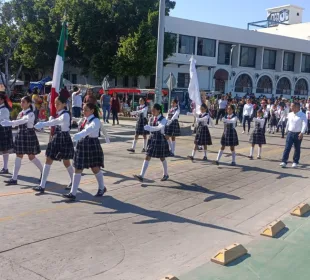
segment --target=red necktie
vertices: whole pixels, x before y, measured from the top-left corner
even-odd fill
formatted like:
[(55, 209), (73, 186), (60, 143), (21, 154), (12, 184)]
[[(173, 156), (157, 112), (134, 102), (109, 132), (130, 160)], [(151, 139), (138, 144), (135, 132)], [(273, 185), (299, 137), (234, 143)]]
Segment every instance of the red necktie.
[(156, 116), (153, 123), (154, 127), (157, 123), (157, 117)]
[(83, 130), (87, 122), (87, 119), (85, 119), (80, 128), (82, 130)]
[(20, 117), (21, 119), (24, 115), (24, 113), (22, 111)]

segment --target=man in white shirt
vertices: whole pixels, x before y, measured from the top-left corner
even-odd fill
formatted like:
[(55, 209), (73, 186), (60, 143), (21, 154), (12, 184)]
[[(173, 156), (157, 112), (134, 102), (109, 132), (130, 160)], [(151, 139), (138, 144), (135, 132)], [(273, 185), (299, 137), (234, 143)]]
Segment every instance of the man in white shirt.
[(253, 116), (253, 110), (254, 112), (253, 105), (251, 103), (251, 99), (247, 99), (247, 103), (244, 105), (243, 110), (243, 135), (245, 132), (245, 124), (247, 121), (248, 125), (248, 135), (250, 130), (250, 125), (251, 119)]
[(79, 118), (81, 117), (82, 103), (82, 96), (80, 95), (81, 91), (78, 87), (75, 86), (74, 88), (74, 92), (72, 94), (72, 114), (74, 118)]
[(306, 114), (300, 111), (300, 104), (296, 102), (291, 105), (292, 112), (288, 114), (286, 129), (287, 133), (286, 144), (285, 149), (283, 153), (282, 162), (280, 165), (283, 169), (286, 167), (291, 149), (294, 144), (295, 151), (293, 157), (293, 163), (292, 168), (296, 168), (299, 163), (300, 155), (301, 141), (302, 143), (303, 136), (306, 131), (307, 127), (307, 121)]
[(216, 125), (218, 125), (218, 120), (223, 117), (224, 117), (226, 113), (226, 109), (228, 102), (225, 98), (224, 100), (224, 96), (222, 94), (220, 101), (219, 99), (218, 104), (219, 108), (216, 120)]

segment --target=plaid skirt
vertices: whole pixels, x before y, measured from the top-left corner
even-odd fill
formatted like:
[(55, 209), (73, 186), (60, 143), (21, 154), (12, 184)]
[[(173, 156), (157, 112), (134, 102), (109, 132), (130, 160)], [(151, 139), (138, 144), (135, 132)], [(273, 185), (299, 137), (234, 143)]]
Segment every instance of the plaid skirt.
[(224, 129), (223, 136), (222, 134), (221, 141), (221, 145), (224, 146), (229, 146), (229, 147), (233, 146), (237, 146), (239, 145), (238, 136), (236, 131), (232, 124), (225, 124)]
[(136, 135), (148, 135), (149, 133), (149, 131), (144, 130), (144, 126), (148, 124), (148, 122), (146, 118), (139, 117), (139, 119), (137, 120), (135, 132)]
[(104, 156), (103, 151), (98, 138), (94, 138), (86, 137), (78, 142), (75, 152), (73, 160), (73, 166), (77, 169), (81, 170), (83, 169), (87, 169), (95, 167), (104, 167)]
[(162, 135), (160, 131), (158, 132), (154, 132), (150, 134), (147, 145), (146, 154), (147, 156), (155, 158), (163, 158), (168, 157), (170, 156), (170, 152), (168, 142), (163, 134)]
[(48, 157), (52, 159), (53, 160), (59, 161), (64, 160), (68, 160), (73, 159), (74, 155), (74, 148), (72, 140), (69, 132), (59, 132), (55, 134), (54, 135), (52, 139), (48, 144), (46, 152), (46, 157)]
[(212, 141), (211, 136), (209, 131), (208, 126), (204, 126), (201, 124), (199, 124), (197, 130), (194, 143), (197, 145), (201, 146), (206, 145), (212, 145)]
[(252, 144), (257, 144), (259, 145), (266, 144), (266, 140), (265, 135), (263, 129), (264, 128), (260, 128), (256, 127), (255, 128), (251, 135), (250, 134), (249, 142)]
[(166, 125), (165, 128), (165, 135), (167, 136), (171, 136), (169, 137), (173, 136), (176, 137), (181, 135), (180, 127), (179, 123), (177, 119), (175, 119), (175, 121), (174, 119), (170, 125)]
[(11, 150), (14, 147), (13, 140), (12, 128), (10, 127), (4, 127), (0, 125), (0, 151), (2, 152)]
[(269, 124), (271, 126), (277, 126), (278, 122), (277, 123), (277, 119), (275, 115), (271, 115), (270, 121)]
[(18, 154), (27, 155), (36, 155), (41, 153), (39, 142), (34, 129), (23, 128), (19, 128), (19, 130), (15, 138), (14, 147), (14, 153)]

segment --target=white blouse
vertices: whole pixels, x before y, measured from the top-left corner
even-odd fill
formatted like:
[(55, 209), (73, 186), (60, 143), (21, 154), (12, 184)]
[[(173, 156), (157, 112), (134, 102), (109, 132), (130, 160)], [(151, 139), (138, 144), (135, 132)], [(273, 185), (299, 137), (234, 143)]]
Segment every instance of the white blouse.
[(236, 124), (237, 122), (237, 116), (232, 114), (233, 115), (228, 115), (226, 116), (222, 119), (224, 123), (231, 123)]
[(10, 120), (10, 113), (6, 106), (4, 105), (0, 105), (0, 122), (4, 120)]
[(253, 121), (260, 124), (260, 128), (263, 128), (265, 123), (265, 119), (263, 118), (253, 118)]
[(143, 107), (139, 106), (137, 111), (133, 112), (134, 116), (135, 115), (141, 116), (139, 115), (143, 114), (143, 118), (147, 118), (148, 110), (148, 106)]
[(171, 119), (170, 120), (171, 122), (179, 117), (180, 112), (180, 108), (178, 107), (174, 107), (176, 108), (172, 108), (168, 111), (167, 118), (168, 120), (168, 116), (170, 112), (170, 111), (174, 111), (174, 113)]
[(97, 118), (93, 119), (90, 123), (89, 121), (93, 118), (94, 118), (94, 115), (92, 115), (87, 118), (88, 119), (83, 118), (81, 121), (81, 124), (83, 124), (86, 119), (87, 121), (82, 131), (81, 131), (76, 134), (74, 134), (78, 136), (79, 140), (88, 136), (91, 138), (97, 138), (99, 137), (99, 133), (101, 129), (101, 123), (99, 119)]
[[(27, 128), (34, 128), (35, 116), (33, 112), (31, 112), (27, 114), (30, 110), (31, 109), (26, 109), (28, 110), (23, 110), (23, 111), (19, 113), (18, 117), (17, 118), (19, 119), (11, 121), (10, 124), (13, 126), (11, 127), (16, 127), (20, 125), (27, 124)], [(22, 113), (24, 115), (21, 117)]]
[[(161, 131), (161, 134), (164, 134), (165, 132), (165, 127), (167, 123), (167, 119), (163, 117), (161, 121), (159, 122), (158, 120), (157, 123), (158, 125), (157, 126), (153, 126), (153, 124), (154, 118), (150, 118), (149, 122), (149, 126), (146, 127), (149, 129), (145, 129), (151, 132)], [(157, 120), (158, 119), (162, 116), (161, 114), (157, 116)]]
[[(42, 125), (44, 125), (44, 127), (59, 126), (61, 127), (61, 131), (63, 132), (67, 132), (70, 131), (70, 124), (71, 126), (70, 120), (70, 116), (68, 113), (64, 113), (63, 114), (64, 110), (62, 110), (56, 113), (61, 116), (52, 119), (46, 122), (42, 122)], [(62, 115), (60, 114), (63, 113)]]
[(203, 113), (201, 117), (198, 117), (201, 115), (197, 114), (196, 115), (196, 119), (197, 123), (202, 123), (203, 126), (208, 126), (208, 121), (212, 127), (213, 125), (214, 127), (213, 123), (212, 118), (210, 118), (209, 114), (205, 113), (204, 115)]

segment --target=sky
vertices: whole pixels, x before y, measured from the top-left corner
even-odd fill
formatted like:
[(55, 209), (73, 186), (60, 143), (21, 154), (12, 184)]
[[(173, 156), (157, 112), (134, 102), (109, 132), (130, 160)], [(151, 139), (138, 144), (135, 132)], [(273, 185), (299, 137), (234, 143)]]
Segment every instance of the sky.
[(302, 7), (305, 9), (303, 13), (303, 22), (310, 22), (310, 0), (291, 0), (289, 3), (288, 0), (174, 0), (176, 3), (176, 7), (170, 14), (171, 16), (205, 22), (222, 25), (246, 29), (247, 27), (247, 23), (266, 19), (267, 15), (266, 9), (290, 4)]

